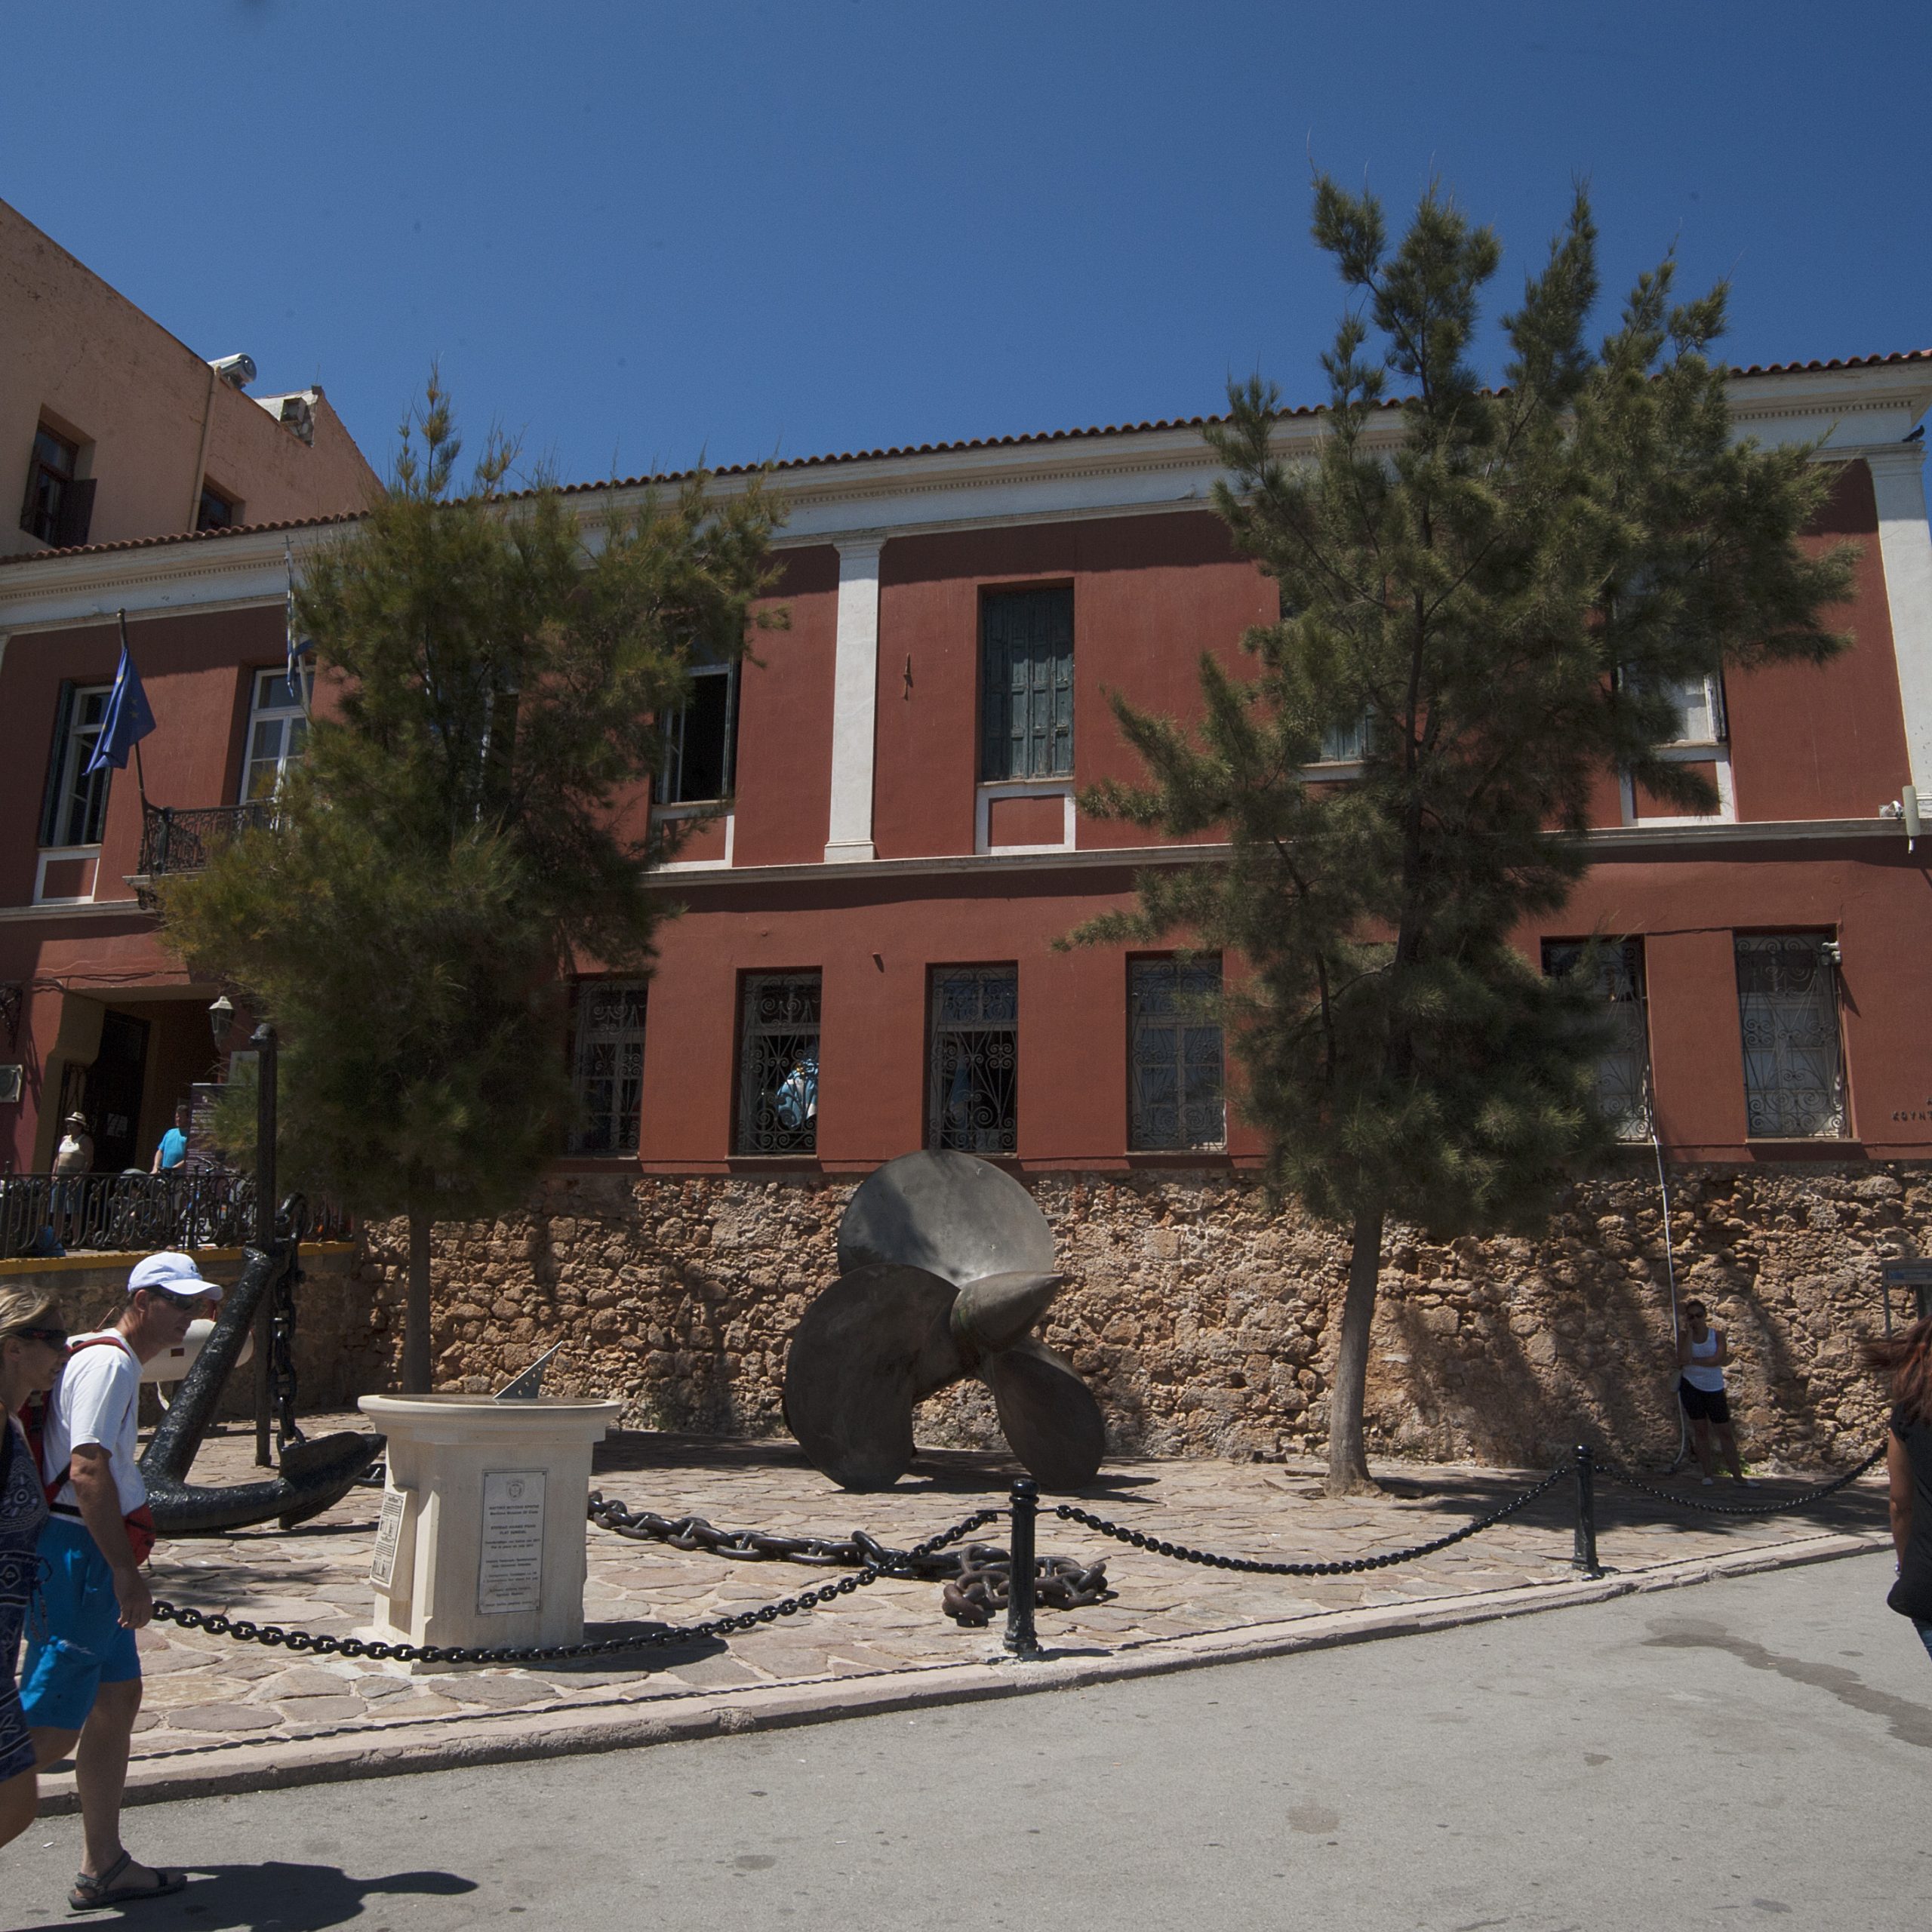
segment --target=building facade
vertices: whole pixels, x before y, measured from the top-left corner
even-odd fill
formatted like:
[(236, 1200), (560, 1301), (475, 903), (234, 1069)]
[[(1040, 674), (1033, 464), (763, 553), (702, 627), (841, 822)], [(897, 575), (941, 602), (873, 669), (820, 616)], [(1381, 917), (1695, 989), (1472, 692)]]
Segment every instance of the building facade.
[[(1032, 1169), (1111, 1170), (1184, 1156), (1243, 1163), (1257, 1148), (1222, 1092), (1219, 1042), (1190, 1019), (1189, 985), (1215, 966), (1053, 944), (1093, 914), (1128, 903), (1137, 866), (1211, 860), (1214, 845), (1148, 848), (1135, 829), (1083, 814), (1078, 788), (1137, 772), (1108, 712), (1106, 693), (1184, 718), (1195, 710), (1200, 653), (1237, 665), (1243, 627), (1270, 616), (1272, 586), (1229, 548), (1206, 501), (1215, 469), (1196, 428), (1183, 424), (806, 462), (786, 466), (780, 590), (791, 623), (742, 666), (700, 675), (654, 809), (700, 821), (666, 880), (682, 905), (649, 984), (585, 978), (573, 1045), (582, 1107), (561, 1158), (659, 1172), (864, 1171), (911, 1146), (955, 1144)], [(1932, 944), (1932, 900), (1895, 808), (1906, 786), (1932, 783), (1932, 580), (1915, 430), (1932, 392), (1932, 357), (1740, 374), (1734, 384), (1740, 429), (1767, 440), (1817, 440), (1835, 487), (1812, 543), (1861, 546), (1847, 653), (1829, 665), (1753, 670), (1681, 694), (1682, 757), (1715, 780), (1718, 812), (1687, 820), (1609, 776), (1598, 799), (1592, 871), (1557, 924), (1521, 938), (1552, 969), (1593, 933), (1623, 943), (1611, 995), (1629, 1011), (1625, 1050), (1603, 1077), (1629, 1122), (1681, 1160), (1785, 1158), (1814, 1149), (1915, 1159), (1932, 1152), (1932, 1063), (1920, 1047), (1918, 961)], [(149, 1022), (129, 1160), (143, 1160), (206, 1037), (158, 1010), (195, 997), (158, 949), (139, 891), (146, 870), (193, 857), (155, 851), (155, 813), (223, 810), (269, 795), (305, 725), (282, 676), (285, 534), (245, 530), (12, 558), (1, 569), (0, 965), (23, 1090), (5, 1129), (17, 1170), (46, 1165), (49, 1102), (124, 1020)], [(83, 774), (118, 651), (120, 610), (157, 720), (144, 749), (148, 811), (126, 775)], [(1345, 778), (1352, 747), (1336, 744), (1327, 768)], [(586, 510), (633, 490), (583, 491)]]
[[(1195, 1004), (1220, 962), (1053, 943), (1095, 914), (1129, 904), (1138, 867), (1211, 862), (1214, 843), (1147, 847), (1136, 829), (1083, 814), (1079, 788), (1137, 773), (1106, 707), (1112, 689), (1143, 709), (1192, 715), (1202, 651), (1238, 666), (1243, 628), (1272, 615), (1272, 586), (1232, 552), (1208, 503), (1217, 467), (1196, 424), (1180, 423), (813, 460), (782, 465), (784, 630), (760, 641), (759, 661), (700, 675), (652, 809), (699, 821), (666, 884), (681, 904), (648, 983), (611, 979), (585, 962), (571, 1048), (580, 1103), (552, 1186), (621, 1220), (699, 1182), (738, 1217), (756, 1190), (804, 1187), (815, 1201), (909, 1148), (953, 1146), (1001, 1161), (1049, 1192), (1147, 1185), (1241, 1191), (1260, 1150), (1228, 1095), (1220, 1038)], [(1681, 757), (1712, 778), (1720, 809), (1686, 820), (1608, 774), (1597, 798), (1591, 872), (1561, 918), (1520, 936), (1526, 954), (1562, 971), (1592, 934), (1617, 940), (1604, 986), (1625, 1022), (1602, 1088), (1632, 1140), (1677, 1168), (1888, 1174), (1932, 1157), (1932, 1057), (1921, 1014), (1932, 924), (1926, 848), (1894, 814), (1910, 786), (1932, 802), (1932, 569), (1917, 434), (1932, 396), (1932, 353), (1737, 372), (1731, 389), (1740, 433), (1812, 445), (1834, 488), (1810, 544), (1859, 543), (1855, 591), (1833, 620), (1852, 646), (1828, 666), (1753, 670), (1681, 692)], [(46, 1171), (58, 1115), (78, 1103), (117, 1158), (144, 1165), (174, 1099), (208, 1070), (206, 998), (159, 950), (140, 885), (159, 864), (157, 813), (223, 812), (272, 794), (279, 761), (300, 753), (300, 711), (281, 681), (285, 534), (243, 528), (193, 539), (14, 557), (0, 576), (0, 1057), (19, 1067), (17, 1101), (0, 1106), (0, 1148), (17, 1172)], [(146, 745), (147, 806), (125, 777), (80, 784), (90, 709), (112, 676), (121, 609), (158, 723)], [(474, 1373), (493, 1318), (481, 1304), (456, 1320), (444, 1373)], [(503, 1317), (495, 1363), (544, 1330), (529, 1314)], [(1289, 1403), (1312, 1419), (1294, 1344), (1282, 1340)], [(641, 484), (579, 491), (586, 510), (640, 500)], [(1289, 451), (1317, 433), (1312, 411), (1281, 426)], [(1346, 779), (1355, 747), (1336, 742), (1324, 766)], [(734, 1413), (769, 1419), (770, 1389)]]
[(255, 372), (245, 354), (205, 361), (5, 202), (0, 205), (0, 490), (21, 489), (18, 515), (0, 518), (0, 557), (340, 513), (369, 503), (380, 483), (319, 387), (253, 398), (245, 392)]

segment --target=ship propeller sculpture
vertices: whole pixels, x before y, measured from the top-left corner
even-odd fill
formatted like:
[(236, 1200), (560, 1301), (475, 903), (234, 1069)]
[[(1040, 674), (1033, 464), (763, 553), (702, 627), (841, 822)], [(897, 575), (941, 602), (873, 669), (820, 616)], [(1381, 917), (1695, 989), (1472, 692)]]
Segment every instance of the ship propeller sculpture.
[(1025, 1188), (991, 1164), (957, 1152), (918, 1152), (878, 1169), (857, 1191), (841, 1222), (838, 1243), (841, 1276), (809, 1306), (792, 1337), (783, 1387), (785, 1420), (814, 1465), (848, 1490), (889, 1488), (912, 1463), (912, 1412), (918, 1401), (974, 1374), (991, 1390), (1003, 1433), (1016, 1457), (1044, 1487), (1061, 1491), (1082, 1488), (1098, 1472), (1105, 1451), (1104, 1425), (1096, 1399), (1072, 1366), (1030, 1333), (1068, 1278), (1053, 1271), (1054, 1239), (1045, 1217)]

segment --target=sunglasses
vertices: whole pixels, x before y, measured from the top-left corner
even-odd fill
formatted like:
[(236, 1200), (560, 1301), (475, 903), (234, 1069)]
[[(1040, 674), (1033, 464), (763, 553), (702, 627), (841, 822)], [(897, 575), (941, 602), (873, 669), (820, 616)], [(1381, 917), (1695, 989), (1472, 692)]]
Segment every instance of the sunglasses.
[(23, 1327), (11, 1331), (18, 1339), (42, 1341), (55, 1347), (64, 1348), (68, 1345), (69, 1336), (66, 1331), (57, 1328), (38, 1327)]

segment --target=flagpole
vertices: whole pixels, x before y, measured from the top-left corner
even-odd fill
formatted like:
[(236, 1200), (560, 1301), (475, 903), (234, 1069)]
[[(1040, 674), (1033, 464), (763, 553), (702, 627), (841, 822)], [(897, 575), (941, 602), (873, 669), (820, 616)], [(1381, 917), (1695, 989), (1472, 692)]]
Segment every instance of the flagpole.
[[(133, 743), (133, 749), (137, 773), (137, 789), (145, 811), (147, 801), (145, 785), (145, 777), (140, 743), (137, 738)], [(131, 659), (127, 630), (125, 607), (116, 611), (122, 651), (131, 663)]]

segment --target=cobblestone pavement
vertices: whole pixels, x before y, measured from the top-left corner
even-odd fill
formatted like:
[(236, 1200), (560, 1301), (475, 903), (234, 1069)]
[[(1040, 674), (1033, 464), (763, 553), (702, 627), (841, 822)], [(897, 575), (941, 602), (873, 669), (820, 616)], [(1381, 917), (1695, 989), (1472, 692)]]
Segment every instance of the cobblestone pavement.
[[(293, 1740), (444, 1735), (453, 1723), (752, 1687), (808, 1684), (979, 1663), (997, 1647), (998, 1632), (960, 1628), (942, 1615), (938, 1585), (887, 1579), (826, 1607), (715, 1644), (649, 1651), (645, 1664), (411, 1672), (401, 1665), (305, 1657), (157, 1624), (140, 1634), (146, 1685), (134, 1773), (179, 1771), (208, 1753)], [(1438, 1555), (1368, 1575), (1306, 1580), (1244, 1577), (1180, 1564), (1041, 1514), (1041, 1552), (1106, 1561), (1115, 1601), (1073, 1613), (1041, 1612), (1041, 1641), (1062, 1655), (1113, 1655), (1165, 1640), (1368, 1606), (1406, 1604), (1571, 1581), (1572, 1488), (1569, 1479), (1500, 1526)], [(1315, 1466), (1123, 1459), (1078, 1499), (1084, 1509), (1174, 1542), (1268, 1560), (1338, 1560), (1428, 1540), (1494, 1508), (1543, 1472), (1415, 1465), (1384, 1470), (1385, 1494), (1338, 1503), (1323, 1497)], [(922, 1454), (913, 1475), (885, 1495), (847, 1495), (812, 1469), (790, 1444), (628, 1432), (599, 1449), (593, 1481), (606, 1494), (667, 1515), (701, 1515), (721, 1527), (841, 1536), (857, 1527), (901, 1548), (1003, 1497), (1016, 1465), (958, 1451)], [(342, 1635), (365, 1628), (372, 1603), (367, 1577), (379, 1491), (359, 1488), (325, 1515), (288, 1534), (270, 1528), (162, 1545), (152, 1563), (155, 1593), (177, 1604)], [(586, 1636), (656, 1623), (689, 1624), (793, 1594), (841, 1573), (786, 1563), (724, 1560), (591, 1531)], [(1605, 1484), (1598, 1491), (1601, 1561), (1620, 1572), (1828, 1532), (1883, 1533), (1883, 1480), (1875, 1474), (1824, 1503), (1770, 1518), (1697, 1518)], [(235, 1426), (209, 1439), (195, 1469), (198, 1481), (242, 1481), (251, 1473), (252, 1433)], [(1770, 1501), (1807, 1485), (1780, 1478), (1740, 1497), (1700, 1490), (1694, 1475), (1670, 1486), (1692, 1498)], [(355, 1424), (360, 1418), (315, 1417), (311, 1432)]]

